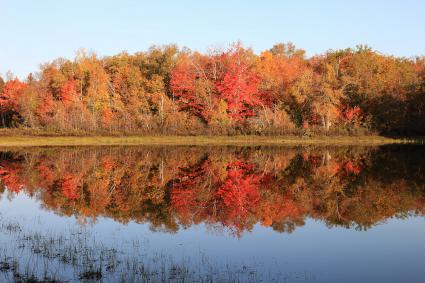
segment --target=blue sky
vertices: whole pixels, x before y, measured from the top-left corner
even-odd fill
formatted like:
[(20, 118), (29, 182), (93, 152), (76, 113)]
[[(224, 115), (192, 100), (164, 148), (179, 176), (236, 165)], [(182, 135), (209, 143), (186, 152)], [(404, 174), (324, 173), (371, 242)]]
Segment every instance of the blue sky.
[(416, 55), (425, 55), (425, 0), (386, 1), (382, 0), (356, 1), (284, 1), (239, 1), (235, 0), (193, 1), (186, 0), (174, 1), (115, 1), (79, 0), (69, 1), (47, 0), (32, 1), (14, 0), (0, 0), (0, 74), (5, 74), (8, 69), (22, 78), (28, 73), (37, 70), (40, 64), (58, 57), (73, 58), (76, 50), (84, 48), (94, 51), (101, 55), (112, 55), (124, 50), (131, 52), (146, 50), (149, 46), (173, 43), (196, 50), (203, 51), (210, 47), (218, 46), (222, 47), (240, 39), (246, 46), (251, 47), (257, 52), (270, 48), (274, 43), (292, 41), (298, 46), (306, 50), (308, 55), (320, 53), (330, 49), (353, 47), (358, 44), (367, 44), (384, 53), (408, 57)]

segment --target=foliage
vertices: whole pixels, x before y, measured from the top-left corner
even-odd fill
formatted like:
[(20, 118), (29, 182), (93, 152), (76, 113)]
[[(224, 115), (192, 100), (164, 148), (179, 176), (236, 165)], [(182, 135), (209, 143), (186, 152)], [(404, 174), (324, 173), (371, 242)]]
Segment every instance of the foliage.
[(151, 47), (148, 51), (129, 54), (125, 52), (109, 57), (100, 57), (95, 54), (80, 50), (73, 61), (60, 58), (41, 66), (40, 72), (34, 77), (31, 73), (24, 82), (14, 79), (4, 80), (0, 78), (0, 103), (1, 127), (24, 127), (66, 133), (78, 132), (108, 134), (116, 133), (127, 134), (258, 134), (262, 135), (283, 134), (303, 134), (316, 133), (348, 135), (370, 133), (405, 135), (425, 135), (424, 93), (425, 85), (424, 57), (408, 59), (384, 55), (366, 46), (333, 51), (307, 58), (304, 51), (295, 47), (292, 43), (278, 44), (258, 55), (238, 42), (225, 49), (216, 49), (203, 54), (172, 45)]

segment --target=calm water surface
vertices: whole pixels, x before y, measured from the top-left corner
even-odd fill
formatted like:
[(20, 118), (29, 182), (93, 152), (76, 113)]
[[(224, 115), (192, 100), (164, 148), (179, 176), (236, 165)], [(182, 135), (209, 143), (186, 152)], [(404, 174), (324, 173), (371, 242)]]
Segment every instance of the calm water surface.
[(101, 147), (10, 149), (0, 151), (0, 282), (51, 280), (70, 282), (84, 281), (97, 282), (162, 282), (270, 282), (424, 282), (425, 234), (425, 146), (404, 146), (372, 147)]

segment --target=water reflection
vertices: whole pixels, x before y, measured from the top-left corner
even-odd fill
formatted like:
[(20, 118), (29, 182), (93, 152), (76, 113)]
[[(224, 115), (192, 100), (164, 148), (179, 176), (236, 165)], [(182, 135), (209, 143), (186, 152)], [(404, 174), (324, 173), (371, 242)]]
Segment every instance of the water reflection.
[(425, 158), (425, 148), (418, 146), (384, 146), (380, 147), (281, 148), (189, 147), (63, 148), (50, 149), (43, 148), (13, 151), (3, 151), (0, 155), (0, 184), (1, 194), (11, 198), (23, 192), (38, 200), (44, 208), (59, 215), (75, 216), (81, 223), (94, 221), (101, 216), (123, 223), (131, 221), (149, 224), (152, 230), (174, 233), (195, 224), (205, 223), (210, 229), (226, 232), (237, 237), (243, 237), (244, 232), (251, 231), (257, 223), (279, 232), (291, 233), (298, 227), (305, 225), (307, 218), (321, 221), (330, 227), (338, 226), (365, 230), (391, 217), (404, 217), (412, 214), (423, 215), (425, 206)]

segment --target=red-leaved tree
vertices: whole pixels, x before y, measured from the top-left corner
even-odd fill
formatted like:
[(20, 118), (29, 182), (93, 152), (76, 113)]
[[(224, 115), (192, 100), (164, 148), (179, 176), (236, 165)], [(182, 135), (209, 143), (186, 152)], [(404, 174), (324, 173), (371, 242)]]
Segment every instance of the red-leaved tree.
[(1, 93), (0, 94), (0, 110), (1, 122), (3, 127), (10, 126), (13, 122), (17, 122), (20, 116), (19, 109), (19, 102), (22, 97), (27, 86), (25, 83), (21, 82), (17, 79), (9, 81), (5, 84)]

